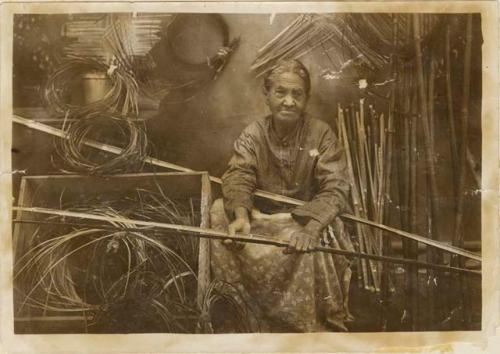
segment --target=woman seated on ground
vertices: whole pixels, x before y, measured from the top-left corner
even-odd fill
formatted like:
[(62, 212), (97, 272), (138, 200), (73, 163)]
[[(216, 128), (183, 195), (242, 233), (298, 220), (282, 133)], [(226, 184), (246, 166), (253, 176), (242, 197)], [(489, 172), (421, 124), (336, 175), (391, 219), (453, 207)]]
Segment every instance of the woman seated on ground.
[[(223, 200), (215, 201), (211, 211), (212, 227), (228, 231), (232, 236), (236, 233), (247, 234), (252, 232), (282, 239), (290, 244), (285, 252), (271, 246), (236, 243), (230, 240), (212, 242), (211, 265), (213, 278), (225, 281), (235, 288), (248, 310), (251, 331), (266, 332), (310, 332), (334, 330), (346, 330), (344, 323), (349, 317), (347, 304), (350, 276), (349, 261), (344, 257), (318, 252), (308, 252), (321, 242), (330, 242), (331, 246), (352, 250), (352, 244), (337, 216), (346, 209), (350, 183), (346, 174), (346, 162), (343, 149), (328, 124), (308, 116), (305, 111), (310, 92), (310, 76), (303, 64), (296, 60), (281, 61), (264, 79), (264, 93), (271, 115), (250, 124), (235, 141), (233, 154), (222, 180)], [(256, 188), (306, 201), (303, 205), (295, 207), (252, 197)], [(334, 225), (335, 232), (325, 232), (329, 225)]]

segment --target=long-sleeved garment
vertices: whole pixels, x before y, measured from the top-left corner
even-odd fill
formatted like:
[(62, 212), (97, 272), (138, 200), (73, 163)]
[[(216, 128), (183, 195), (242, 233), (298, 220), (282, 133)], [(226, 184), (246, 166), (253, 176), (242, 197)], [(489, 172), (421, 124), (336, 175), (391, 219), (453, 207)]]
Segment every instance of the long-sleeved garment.
[(306, 116), (299, 121), (294, 131), (284, 138), (280, 140), (273, 129), (272, 117), (268, 116), (249, 125), (234, 143), (234, 153), (229, 163), (229, 167), (222, 178), (222, 188), (226, 210), (231, 219), (236, 207), (241, 206), (251, 210), (255, 203), (257, 208), (270, 213), (291, 210), (283, 210), (284, 206), (265, 200), (254, 200), (253, 193), (256, 188), (306, 201), (304, 205), (296, 207), (291, 211), (295, 219), (306, 221), (311, 217), (325, 226), (346, 208), (349, 188), (346, 162), (343, 149), (329, 126), (324, 122)]
[[(225, 201), (217, 200), (211, 210), (211, 227), (225, 231), (237, 207), (256, 208), (267, 213), (291, 212), (290, 216), (267, 222), (252, 218), (252, 231), (269, 238), (276, 238), (287, 242), (294, 231), (299, 230), (311, 217), (325, 226), (333, 223), (335, 232), (329, 232), (331, 247), (353, 250), (352, 244), (340, 219), (334, 218), (346, 208), (349, 187), (344, 153), (335, 136), (327, 124), (321, 121), (309, 118), (301, 120), (294, 131), (283, 139), (279, 139), (273, 130), (271, 117), (267, 117), (248, 126), (234, 144), (234, 154), (224, 175), (222, 188)], [(285, 255), (280, 248), (249, 243), (240, 251), (229, 250), (219, 241), (211, 241), (211, 267), (214, 280), (220, 280), (236, 289), (255, 321), (251, 321), (250, 331), (293, 332), (303, 332), (335, 330), (346, 330), (344, 322), (349, 316), (347, 305), (350, 276), (349, 261), (344, 257), (317, 252), (311, 253), (297, 253)], [(307, 201), (304, 205), (290, 209), (263, 199), (253, 199), (252, 194), (257, 188)]]

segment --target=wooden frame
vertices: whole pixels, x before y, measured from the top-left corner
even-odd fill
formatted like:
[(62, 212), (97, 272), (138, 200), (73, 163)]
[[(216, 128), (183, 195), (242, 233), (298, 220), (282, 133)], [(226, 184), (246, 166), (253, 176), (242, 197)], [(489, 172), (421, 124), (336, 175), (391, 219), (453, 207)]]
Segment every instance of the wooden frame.
[[(69, 199), (76, 195), (89, 192), (94, 195), (102, 195), (119, 193), (121, 189), (131, 186), (144, 187), (151, 185), (153, 176), (158, 181), (169, 182), (161, 187), (169, 197), (200, 196), (200, 228), (210, 228), (209, 214), (212, 200), (210, 179), (206, 172), (163, 172), (161, 173), (144, 173), (104, 176), (58, 175), (26, 176), (21, 179), (17, 207), (32, 207), (48, 205), (54, 205), (57, 201), (58, 192), (62, 192)], [(81, 315), (62, 316), (58, 315), (31, 315), (29, 312), (26, 316), (14, 316), (15, 333), (69, 333), (68, 328), (65, 324), (71, 323), (73, 333), (85, 332), (85, 322), (89, 319)], [(210, 282), (210, 239), (199, 239), (197, 302), (201, 307), (205, 290)], [(26, 223), (15, 223), (13, 229), (13, 253), (15, 257), (32, 244), (30, 236), (37, 225)], [(22, 211), (18, 211), (13, 216), (17, 220), (25, 218)], [(33, 219), (37, 216), (30, 214), (29, 218)], [(14, 305), (17, 299), (14, 295)], [(94, 189), (91, 193), (90, 189)]]

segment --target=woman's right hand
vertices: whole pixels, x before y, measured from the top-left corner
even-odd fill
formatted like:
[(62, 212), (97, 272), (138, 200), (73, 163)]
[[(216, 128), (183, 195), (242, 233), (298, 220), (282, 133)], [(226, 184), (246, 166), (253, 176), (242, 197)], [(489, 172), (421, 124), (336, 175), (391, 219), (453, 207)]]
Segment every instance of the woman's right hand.
[[(233, 237), (236, 233), (246, 235), (250, 233), (251, 227), (248, 213), (247, 209), (242, 207), (238, 207), (235, 211), (235, 220), (229, 224), (228, 229), (228, 234)], [(223, 244), (232, 250), (240, 250), (244, 248), (245, 244), (241, 242), (234, 241), (230, 239), (223, 240)]]

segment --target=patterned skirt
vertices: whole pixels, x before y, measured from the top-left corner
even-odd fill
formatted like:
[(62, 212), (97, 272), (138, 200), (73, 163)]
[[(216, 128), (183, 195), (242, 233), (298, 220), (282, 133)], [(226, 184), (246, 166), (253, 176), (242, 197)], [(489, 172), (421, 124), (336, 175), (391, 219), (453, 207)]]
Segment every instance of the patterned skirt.
[[(247, 332), (302, 332), (347, 331), (344, 323), (350, 316), (348, 308), (348, 297), (351, 272), (348, 258), (321, 252), (284, 254), (282, 248), (266, 245), (251, 244), (247, 243), (242, 249), (236, 250), (227, 247), (220, 241), (211, 241), (211, 272), (213, 281), (222, 283), (232, 289), (232, 294), (246, 315), (239, 321), (244, 321)], [(276, 214), (268, 217), (254, 210), (251, 225), (251, 232), (263, 236), (288, 242), (290, 235), (301, 226), (294, 221), (290, 214)], [(334, 225), (324, 232), (323, 242), (329, 243), (331, 247), (353, 250), (352, 244), (341, 221), (337, 220)], [(211, 227), (217, 230), (226, 231), (229, 222), (224, 211), (223, 200), (216, 200), (211, 209)], [(235, 331), (227, 327), (220, 331), (230, 332)]]

